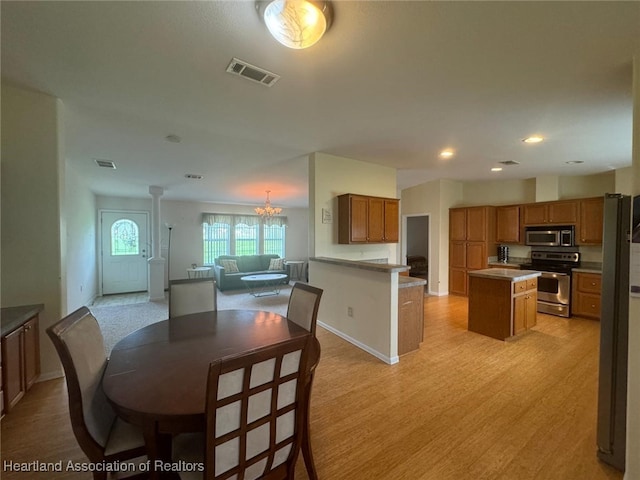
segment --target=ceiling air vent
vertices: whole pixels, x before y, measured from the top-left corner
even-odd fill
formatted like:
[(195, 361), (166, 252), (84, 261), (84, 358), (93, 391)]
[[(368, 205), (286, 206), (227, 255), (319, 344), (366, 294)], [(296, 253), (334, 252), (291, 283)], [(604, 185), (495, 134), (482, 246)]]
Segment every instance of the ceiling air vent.
[(281, 77), (278, 75), (245, 62), (236, 58), (233, 58), (226, 70), (229, 73), (243, 77), (247, 79), (264, 85), (270, 87)]
[(506, 160), (508, 161), (503, 161), (497, 162), (504, 165), (518, 165), (519, 163), (519, 162), (511, 160)]
[(116, 169), (116, 166), (114, 162), (108, 160), (94, 159), (95, 163), (100, 167), (105, 168)]
[(185, 174), (185, 178), (190, 179), (200, 180), (203, 179), (203, 175), (197, 174), (191, 174), (187, 173), (189, 174)]

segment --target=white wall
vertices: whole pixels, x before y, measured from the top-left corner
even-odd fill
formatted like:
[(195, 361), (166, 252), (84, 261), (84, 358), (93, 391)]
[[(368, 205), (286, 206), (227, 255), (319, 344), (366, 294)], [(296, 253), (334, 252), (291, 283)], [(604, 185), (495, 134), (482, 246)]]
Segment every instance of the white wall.
[[(170, 269), (172, 279), (187, 278), (186, 269), (190, 267), (192, 263), (203, 265), (202, 213), (218, 213), (255, 214), (252, 206), (236, 205), (168, 200), (160, 198), (161, 235), (161, 248), (162, 256), (167, 260), (168, 235), (169, 231), (165, 224), (172, 224), (170, 266), (168, 261), (166, 269)], [(288, 223), (286, 235), (285, 257), (291, 259), (307, 259), (308, 237), (308, 209), (302, 208), (285, 208), (282, 215), (287, 217)], [(96, 208), (106, 210), (145, 211), (151, 212), (151, 195), (148, 199), (142, 198), (132, 198), (97, 196)]]
[(66, 279), (67, 291), (67, 309), (65, 313), (69, 313), (84, 305), (90, 305), (98, 293), (97, 254), (97, 230), (96, 201), (95, 196), (90, 190), (85, 180), (66, 162), (64, 214), (66, 221), (66, 261), (67, 275)]
[(64, 242), (62, 235), (65, 226), (61, 222), (61, 197), (63, 191), (62, 133), (60, 129), (61, 102), (51, 96), (10, 86), (3, 83), (1, 92), (2, 102), (2, 163), (1, 192), (2, 290), (1, 303), (3, 307), (43, 303), (46, 309), (40, 315), (41, 379), (61, 376), (62, 369), (56, 353), (44, 330), (55, 323), (66, 313), (65, 274), (62, 263), (66, 256), (62, 246)]

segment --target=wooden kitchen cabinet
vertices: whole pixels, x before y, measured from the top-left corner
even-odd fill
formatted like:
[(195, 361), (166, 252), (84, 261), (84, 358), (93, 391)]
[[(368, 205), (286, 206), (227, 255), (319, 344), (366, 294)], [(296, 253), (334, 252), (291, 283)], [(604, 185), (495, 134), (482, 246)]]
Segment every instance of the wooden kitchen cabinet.
[(424, 296), (424, 285), (416, 285), (418, 286), (400, 287), (398, 293), (398, 355), (402, 355), (418, 349), (423, 340), (424, 318), (424, 308), (423, 304)]
[(2, 309), (2, 335), (0, 344), (1, 360), (0, 372), (2, 379), (2, 413), (8, 413), (32, 386), (40, 375), (39, 321), (38, 314), (42, 309), (42, 305), (33, 305), (22, 307), (10, 307)]
[(527, 204), (522, 206), (523, 211), (522, 216), (524, 226), (552, 224), (559, 224), (574, 225), (578, 222), (579, 202), (571, 199), (570, 201), (561, 201)]
[(525, 331), (533, 327), (537, 324), (537, 278), (514, 282), (513, 301), (513, 334), (516, 335)]
[(601, 275), (597, 273), (577, 272), (573, 273), (572, 304), (572, 315), (596, 319), (600, 320), (601, 312)]
[(399, 200), (386, 198), (351, 194), (338, 195), (339, 220), (338, 225), (338, 243), (343, 244), (366, 243), (397, 243), (399, 239)]
[(450, 242), (449, 247), (449, 294), (468, 295), (468, 271), (487, 268), (489, 252), (495, 252), (495, 207), (486, 206), (478, 207), (450, 208), (449, 227)]
[(521, 234), (520, 219), (520, 206), (516, 205), (514, 206), (506, 206), (496, 207), (496, 243), (520, 243)]
[(505, 275), (503, 270), (484, 270), (480, 272), (471, 272), (469, 286), (468, 330), (501, 340), (523, 333), (536, 325), (537, 321), (537, 276), (527, 275), (525, 279), (520, 272), (515, 272), (511, 275)]
[(576, 243), (580, 245), (601, 245), (603, 237), (603, 219), (604, 197), (595, 197), (597, 198), (581, 199), (579, 202), (579, 220), (577, 230), (577, 234)]

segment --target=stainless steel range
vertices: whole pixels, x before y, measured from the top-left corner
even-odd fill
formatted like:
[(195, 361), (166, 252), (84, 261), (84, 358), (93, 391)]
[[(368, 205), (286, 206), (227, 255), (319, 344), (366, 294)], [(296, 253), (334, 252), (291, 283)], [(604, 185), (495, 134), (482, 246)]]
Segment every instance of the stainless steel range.
[(580, 267), (580, 253), (575, 251), (545, 250), (531, 252), (531, 263), (521, 264), (521, 269), (541, 271), (542, 275), (538, 279), (538, 291), (537, 312), (551, 314), (564, 317), (569, 317), (571, 313), (571, 279), (572, 269)]

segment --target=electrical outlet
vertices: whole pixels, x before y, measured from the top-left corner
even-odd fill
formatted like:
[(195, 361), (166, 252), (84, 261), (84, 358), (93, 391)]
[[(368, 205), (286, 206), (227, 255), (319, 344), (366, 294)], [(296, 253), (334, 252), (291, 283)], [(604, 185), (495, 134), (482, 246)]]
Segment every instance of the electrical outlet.
[(353, 309), (352, 307), (348, 307), (347, 310), (347, 314), (349, 317), (353, 317)]

